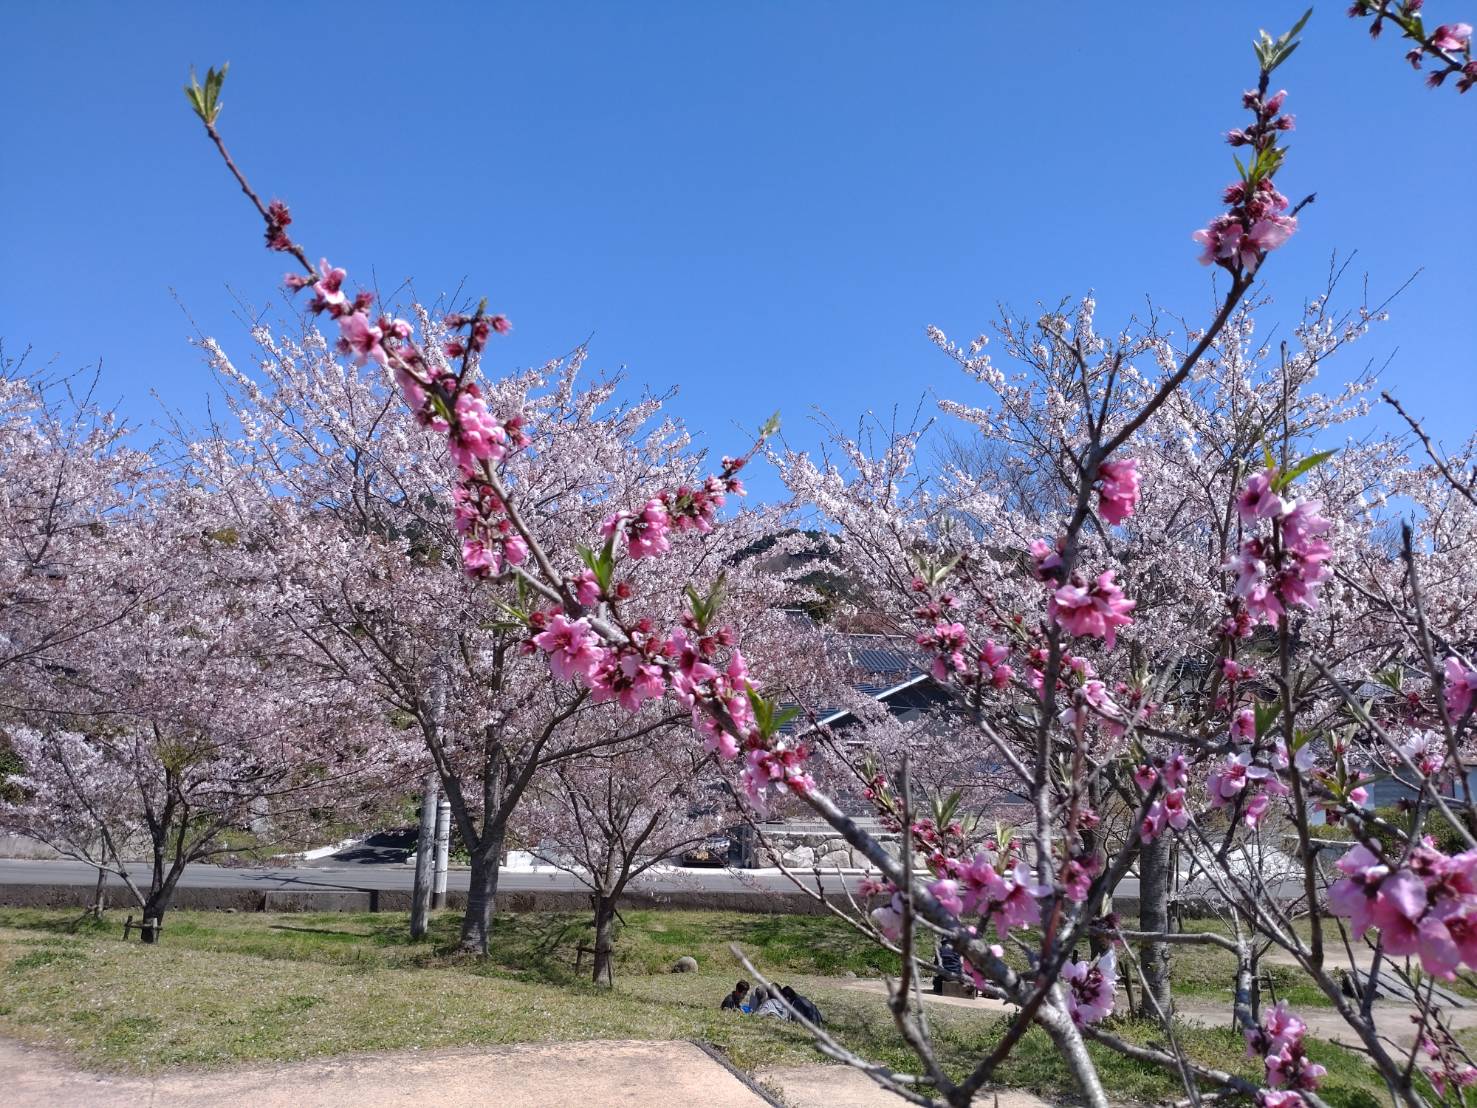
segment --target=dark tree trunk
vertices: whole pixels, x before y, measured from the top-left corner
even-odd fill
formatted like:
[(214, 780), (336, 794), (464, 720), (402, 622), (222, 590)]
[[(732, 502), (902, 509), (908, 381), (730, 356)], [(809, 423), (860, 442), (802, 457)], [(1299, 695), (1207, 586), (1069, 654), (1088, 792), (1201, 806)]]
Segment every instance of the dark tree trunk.
[(174, 881), (167, 881), (162, 888), (151, 889), (143, 908), (143, 923), (140, 930), (142, 942), (151, 944), (157, 943), (161, 937), (163, 919), (172, 902), (174, 890)]
[[(1145, 932), (1166, 933), (1170, 930), (1170, 906), (1172, 837), (1163, 833), (1153, 842), (1142, 845), (1139, 862), (1140, 882), (1140, 929)], [(1147, 940), (1141, 946), (1141, 965), (1147, 994), (1142, 1005), (1144, 1016), (1154, 1017), (1155, 1007), (1167, 1017), (1171, 1012), (1170, 952), (1167, 942)]]
[(608, 987), (613, 985), (614, 926), (616, 913), (616, 897), (596, 893), (595, 898), (595, 939), (594, 943), (593, 984)]
[(470, 880), (467, 904), (461, 928), (460, 950), (484, 956), (489, 952), (489, 942), (499, 877), (499, 864), (504, 836), (501, 830), (485, 835), (470, 859)]

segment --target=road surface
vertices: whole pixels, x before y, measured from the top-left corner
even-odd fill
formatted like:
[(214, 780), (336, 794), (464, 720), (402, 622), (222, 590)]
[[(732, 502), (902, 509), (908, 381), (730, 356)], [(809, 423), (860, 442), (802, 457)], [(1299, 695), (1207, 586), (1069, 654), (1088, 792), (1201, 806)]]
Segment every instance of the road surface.
[[(351, 862), (334, 865), (332, 857), (314, 865), (266, 867), (228, 867), (200, 863), (188, 866), (179, 884), (188, 888), (256, 889), (266, 892), (359, 892), (377, 890), (409, 891), (413, 884), (413, 867), (402, 864)], [(789, 878), (775, 870), (744, 871), (715, 868), (690, 868), (645, 876), (638, 887), (650, 893), (710, 892), (717, 893), (793, 893), (795, 888)], [(0, 885), (65, 885), (94, 886), (97, 872), (90, 865), (70, 860), (0, 860)], [(504, 869), (499, 878), (499, 893), (542, 892), (580, 892), (585, 889), (574, 877), (560, 871)], [(468, 870), (452, 869), (447, 876), (450, 889), (466, 890)], [(1119, 896), (1137, 898), (1137, 881), (1129, 877), (1119, 887)], [(148, 882), (149, 866), (139, 863), (129, 867), (136, 881)], [(828, 891), (840, 891), (835, 875), (823, 882)], [(849, 874), (846, 881), (853, 886), (858, 874)], [(116, 876), (109, 883), (122, 887)], [(806, 877), (807, 883), (814, 888), (813, 878)]]

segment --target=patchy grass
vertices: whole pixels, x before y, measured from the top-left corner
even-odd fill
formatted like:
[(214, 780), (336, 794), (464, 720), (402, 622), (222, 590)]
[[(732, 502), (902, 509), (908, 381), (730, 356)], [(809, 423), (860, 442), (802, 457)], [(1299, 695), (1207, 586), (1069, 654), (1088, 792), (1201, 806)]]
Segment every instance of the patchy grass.
[[(731, 913), (637, 911), (626, 913), (615, 991), (596, 990), (572, 971), (577, 945), (588, 938), (587, 917), (561, 914), (508, 915), (497, 920), (490, 960), (470, 960), (455, 954), (456, 913), (437, 914), (431, 941), (411, 944), (403, 915), (175, 913), (167, 917), (163, 944), (124, 943), (116, 920), (72, 928), (76, 915), (38, 910), (0, 910), (0, 1032), (61, 1047), (90, 1067), (145, 1072), (174, 1067), (291, 1060), (348, 1052), (608, 1038), (695, 1039), (715, 1044), (741, 1069), (818, 1060), (806, 1036), (794, 1025), (735, 1016), (716, 1007), (739, 973), (726, 944), (736, 941), (771, 975), (792, 983), (818, 1001), (835, 1036), (858, 1052), (912, 1072), (917, 1064), (898, 1038), (881, 995), (846, 988), (842, 973), (876, 978), (888, 959), (840, 923), (823, 917), (743, 916)], [(962, 1074), (997, 1042), (1006, 1025), (997, 1015), (956, 1006), (930, 1006), (928, 1012), (940, 1060)], [(998, 1074), (1004, 1083), (1031, 1089), (1055, 1103), (1071, 1102), (1071, 1082), (1049, 1039), (1033, 1029)], [(1121, 1100), (1160, 1101), (1178, 1095), (1171, 1077), (1092, 1046), (1109, 1089)], [(1319, 1043), (1314, 1056), (1330, 1068), (1327, 1101), (1343, 1108), (1368, 1108), (1373, 1076), (1354, 1055)], [(1187, 1027), (1181, 1031), (1195, 1057), (1255, 1078), (1239, 1036)], [(1158, 1028), (1119, 1019), (1114, 1032), (1137, 1041), (1158, 1040)], [(697, 973), (665, 972), (683, 954), (699, 959)]]

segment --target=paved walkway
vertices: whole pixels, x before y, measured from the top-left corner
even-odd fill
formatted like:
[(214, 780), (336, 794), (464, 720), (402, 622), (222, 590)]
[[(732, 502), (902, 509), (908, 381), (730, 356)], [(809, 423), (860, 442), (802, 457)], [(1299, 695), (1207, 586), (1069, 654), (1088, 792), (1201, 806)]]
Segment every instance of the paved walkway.
[(0, 1101), (8, 1108), (232, 1108), (245, 1104), (257, 1108), (485, 1108), (490, 1105), (524, 1108), (658, 1108), (701, 1104), (707, 1108), (766, 1108), (765, 1100), (691, 1042), (588, 1042), (353, 1056), (255, 1068), (171, 1073), (152, 1078), (95, 1075), (71, 1069), (52, 1053), (0, 1038)]
[[(847, 1067), (831, 1065), (800, 1065), (759, 1070), (755, 1075), (765, 1086), (780, 1090), (789, 1108), (901, 1108), (906, 1102), (884, 1090), (862, 1072)], [(976, 1096), (974, 1103), (984, 1108), (1051, 1108), (1050, 1104), (1029, 1093), (1016, 1090), (988, 1090)]]

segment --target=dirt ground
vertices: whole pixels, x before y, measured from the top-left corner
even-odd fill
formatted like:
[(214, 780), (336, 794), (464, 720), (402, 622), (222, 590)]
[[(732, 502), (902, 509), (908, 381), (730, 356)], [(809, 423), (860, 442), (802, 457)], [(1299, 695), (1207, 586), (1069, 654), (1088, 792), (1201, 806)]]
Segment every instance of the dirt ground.
[(675, 1108), (686, 1104), (716, 1108), (766, 1108), (763, 1099), (695, 1045), (685, 1042), (590, 1042), (343, 1057), (303, 1063), (203, 1072), (181, 1072), (150, 1078), (97, 1075), (75, 1071), (51, 1053), (0, 1038), (0, 1088), (6, 1108), (208, 1108), (247, 1105), (257, 1108), (383, 1108), (412, 1105), (422, 1108), (483, 1108), (492, 1104), (520, 1108)]

